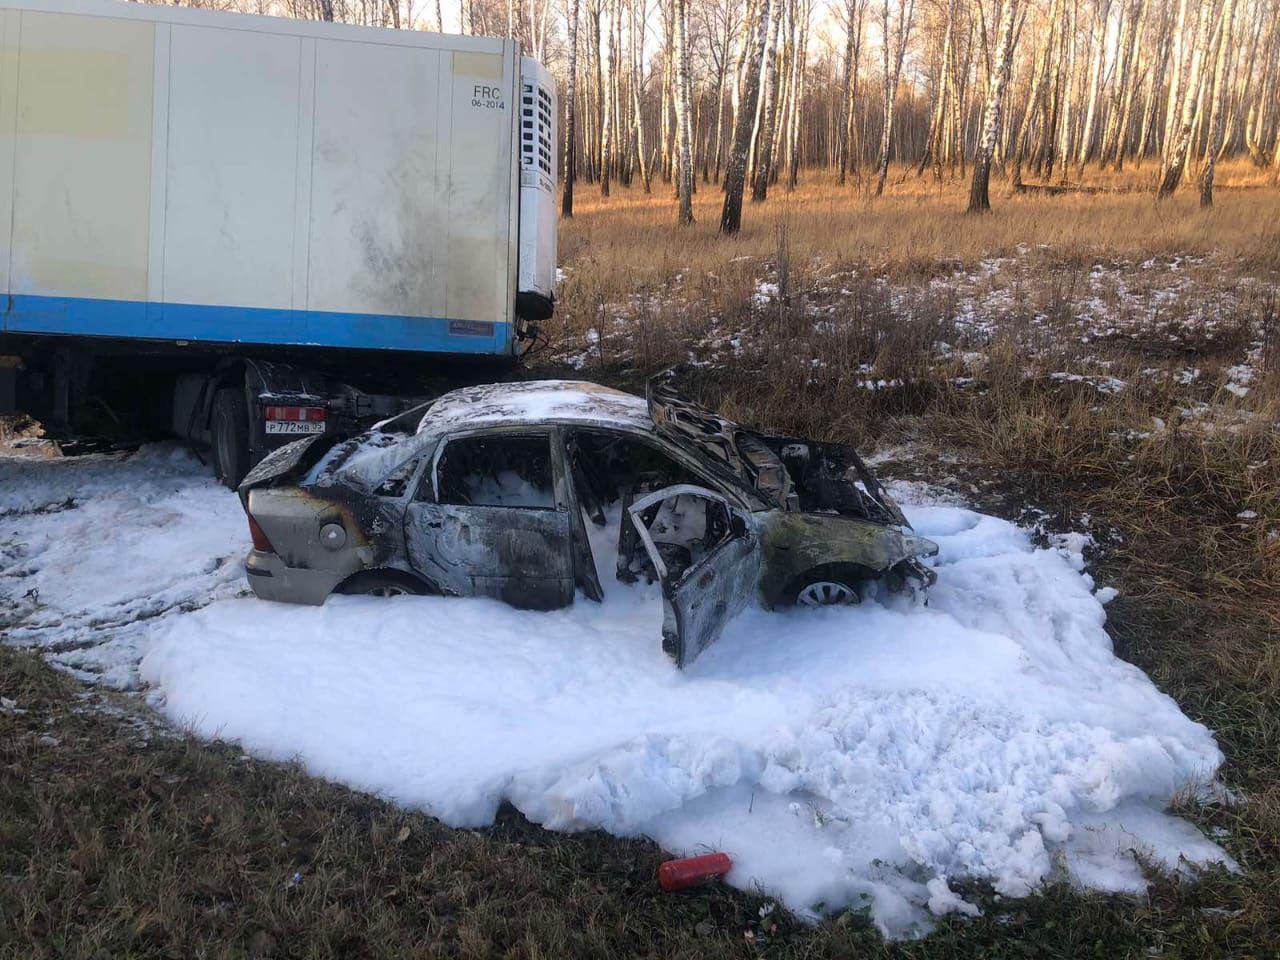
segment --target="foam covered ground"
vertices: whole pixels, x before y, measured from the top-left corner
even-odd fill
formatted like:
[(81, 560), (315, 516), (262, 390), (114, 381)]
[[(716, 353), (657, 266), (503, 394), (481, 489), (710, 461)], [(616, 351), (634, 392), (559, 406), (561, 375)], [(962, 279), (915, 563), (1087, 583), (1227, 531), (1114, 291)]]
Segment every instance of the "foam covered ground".
[[(1175, 793), (1210, 780), (1222, 758), (1209, 731), (1190, 720), (1136, 668), (1113, 656), (1101, 603), (1070, 539), (1061, 550), (1034, 549), (1026, 532), (998, 519), (936, 503), (904, 504), (918, 532), (939, 542), (938, 580), (927, 607), (890, 597), (847, 609), (744, 613), (688, 671), (676, 670), (660, 651), (661, 602), (653, 587), (622, 587), (605, 574), (606, 601), (548, 613), (521, 612), (487, 600), (334, 597), (320, 609), (271, 604), (243, 596), (235, 558), (247, 547), (239, 505), (184, 454), (153, 448), (127, 460), (36, 464), (16, 473), (0, 462), (3, 485), (3, 588), (22, 643), (46, 643), (62, 657), (71, 638), (108, 681), (130, 678), (138, 660), (153, 703), (174, 721), (275, 758), (300, 758), (313, 772), (422, 808), (457, 826), (488, 824), (503, 799), (554, 830), (601, 828), (618, 834), (651, 836), (674, 853), (724, 849), (737, 863), (729, 881), (770, 891), (802, 914), (866, 904), (887, 934), (908, 935), (926, 928), (929, 915), (974, 909), (952, 891), (951, 880), (976, 877), (1015, 897), (1062, 873), (1079, 884), (1111, 890), (1142, 890), (1136, 854), (1175, 868), (1224, 858), (1220, 850), (1186, 822), (1164, 812)], [(95, 617), (141, 611), (127, 642), (96, 644)], [(79, 490), (87, 495), (53, 512), (34, 512)], [(611, 536), (596, 534), (604, 575)], [(38, 585), (39, 604), (20, 594)]]
[(242, 560), (247, 548), (246, 524), (240, 504), (188, 451), (159, 444), (127, 457), (98, 455), (63, 459), (0, 458), (0, 629), (7, 642), (42, 648), (51, 661), (81, 678), (120, 688), (137, 686), (137, 664), (160, 623), (217, 599), (246, 592)]

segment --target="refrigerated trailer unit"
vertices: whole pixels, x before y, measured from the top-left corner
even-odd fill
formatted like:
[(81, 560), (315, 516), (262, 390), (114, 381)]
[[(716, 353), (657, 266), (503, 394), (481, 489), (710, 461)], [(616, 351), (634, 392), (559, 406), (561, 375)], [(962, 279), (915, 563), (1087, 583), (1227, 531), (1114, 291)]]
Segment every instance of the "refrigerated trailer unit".
[(97, 0), (0, 0), (0, 279), (7, 297), (0, 323), (0, 353), (20, 356), (29, 375), (24, 394), (49, 401), (55, 418), (72, 418), (85, 404), (104, 367), (127, 371), (133, 394), (150, 396), (147, 379), (172, 379), (171, 423), (180, 433), (213, 441), (220, 472), (232, 479), (287, 433), (327, 429), (395, 405), (393, 392), (370, 390), (443, 357), (509, 359), (552, 308), (555, 276), (555, 88), (547, 71), (508, 40), (372, 28)]

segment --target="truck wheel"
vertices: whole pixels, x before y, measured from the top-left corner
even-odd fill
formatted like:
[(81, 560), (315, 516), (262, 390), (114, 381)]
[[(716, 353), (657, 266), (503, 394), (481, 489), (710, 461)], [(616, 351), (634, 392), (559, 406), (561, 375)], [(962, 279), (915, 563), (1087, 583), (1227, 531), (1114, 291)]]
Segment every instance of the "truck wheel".
[(216, 393), (212, 410), (211, 427), (215, 474), (219, 480), (230, 489), (235, 490), (248, 471), (248, 414), (242, 391), (234, 388), (223, 388)]

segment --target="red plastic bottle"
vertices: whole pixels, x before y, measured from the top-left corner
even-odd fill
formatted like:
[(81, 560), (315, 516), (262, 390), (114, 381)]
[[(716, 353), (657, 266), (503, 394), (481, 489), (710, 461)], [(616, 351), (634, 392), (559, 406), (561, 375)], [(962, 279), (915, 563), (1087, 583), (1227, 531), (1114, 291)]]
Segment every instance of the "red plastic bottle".
[(689, 888), (709, 879), (726, 875), (733, 867), (732, 861), (726, 853), (716, 852), (699, 856), (668, 861), (659, 866), (658, 877), (660, 888), (668, 893)]

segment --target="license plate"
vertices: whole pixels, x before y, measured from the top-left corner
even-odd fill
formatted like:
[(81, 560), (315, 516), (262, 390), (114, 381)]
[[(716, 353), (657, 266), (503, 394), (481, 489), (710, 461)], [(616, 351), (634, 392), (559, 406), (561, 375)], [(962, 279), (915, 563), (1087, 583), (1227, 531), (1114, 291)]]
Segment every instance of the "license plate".
[(323, 434), (325, 430), (325, 423), (321, 421), (300, 421), (266, 420), (265, 425), (265, 433), (270, 434), (302, 435), (311, 434)]

